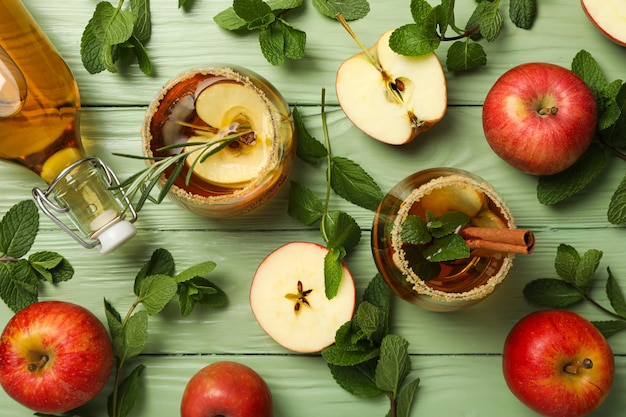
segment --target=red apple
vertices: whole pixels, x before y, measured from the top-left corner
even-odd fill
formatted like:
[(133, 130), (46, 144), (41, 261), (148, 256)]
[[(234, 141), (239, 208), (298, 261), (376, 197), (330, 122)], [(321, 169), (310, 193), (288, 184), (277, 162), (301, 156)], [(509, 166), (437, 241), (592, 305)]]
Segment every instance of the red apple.
[(70, 303), (58, 301), (42, 301), (33, 304), (17, 312), (7, 324), (0, 338), (0, 383), (9, 396), (28, 408), (43, 413), (53, 414), (64, 413), (88, 402), (102, 390), (110, 375), (113, 363), (113, 352), (109, 336), (105, 328), (95, 315), (83, 307)]
[(248, 366), (236, 362), (222, 361), (210, 364), (199, 371), (190, 379), (184, 391), (181, 403), (181, 417), (274, 417), (271, 393), (268, 386), (261, 376)]
[(626, 3), (622, 0), (581, 0), (581, 4), (585, 13), (594, 25), (607, 37), (621, 46), (626, 46)]
[(569, 167), (581, 157), (587, 149), (595, 135), (597, 120), (597, 108), (594, 94), (582, 79), (572, 72), (557, 65), (546, 63), (527, 63), (515, 67), (506, 72), (497, 80), (488, 93), (484, 102), (482, 118), (484, 133), (488, 143), (496, 154), (515, 168), (527, 173), (537, 175), (549, 175), (558, 173)]
[(531, 313), (520, 320), (511, 330), (504, 344), (503, 357), (503, 372), (507, 385), (515, 396), (528, 407), (545, 416), (554, 417), (576, 417), (588, 415), (603, 402), (611, 389), (614, 378), (614, 359), (612, 351), (604, 336), (586, 319), (573, 312), (558, 310), (545, 310)]

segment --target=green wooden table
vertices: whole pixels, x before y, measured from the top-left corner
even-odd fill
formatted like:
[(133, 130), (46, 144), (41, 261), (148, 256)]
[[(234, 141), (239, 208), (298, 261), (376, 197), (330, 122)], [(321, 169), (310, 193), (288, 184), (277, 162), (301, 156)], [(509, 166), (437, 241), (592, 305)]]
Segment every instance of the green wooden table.
[[(81, 119), (83, 142), (89, 154), (100, 156), (124, 179), (144, 164), (114, 156), (112, 152), (141, 154), (140, 128), (148, 103), (166, 81), (186, 69), (220, 63), (237, 64), (254, 70), (272, 82), (292, 105), (299, 105), (312, 134), (321, 139), (320, 105), (321, 89), (326, 87), (329, 128), (334, 154), (347, 156), (362, 165), (386, 191), (407, 175), (428, 167), (447, 166), (469, 170), (488, 180), (507, 202), (520, 227), (534, 230), (538, 242), (532, 256), (518, 256), (506, 281), (490, 298), (472, 308), (451, 314), (431, 313), (395, 298), (393, 308), (393, 331), (408, 339), (413, 368), (411, 375), (422, 378), (412, 415), (425, 417), (488, 416), (535, 416), (508, 391), (501, 372), (501, 351), (506, 335), (515, 322), (535, 308), (523, 300), (522, 289), (530, 279), (556, 276), (553, 265), (557, 245), (567, 243), (582, 251), (593, 248), (604, 251), (595, 293), (602, 302), (607, 265), (626, 289), (625, 229), (611, 225), (605, 217), (609, 199), (625, 172), (623, 163), (615, 159), (595, 183), (576, 198), (554, 208), (538, 204), (535, 193), (537, 179), (510, 168), (491, 151), (483, 137), (480, 107), (489, 88), (506, 69), (528, 61), (547, 61), (570, 68), (572, 58), (581, 48), (593, 53), (609, 80), (625, 78), (626, 50), (604, 38), (588, 21), (577, 0), (540, 1), (539, 17), (531, 31), (516, 29), (507, 18), (501, 38), (485, 46), (489, 60), (486, 68), (466, 74), (448, 73), (449, 108), (443, 121), (428, 133), (403, 147), (390, 147), (366, 137), (347, 120), (335, 101), (334, 84), (336, 68), (359, 48), (338, 23), (320, 16), (309, 2), (288, 21), (308, 34), (306, 58), (274, 68), (262, 58), (256, 37), (223, 32), (211, 18), (232, 3), (228, 0), (196, 0), (190, 10), (178, 10), (176, 0), (152, 0), (153, 35), (147, 47), (155, 66), (155, 76), (145, 76), (134, 66), (117, 73), (88, 74), (81, 64), (79, 52), (81, 33), (97, 1), (23, 0), (63, 56), (77, 78), (84, 107)], [(337, 387), (320, 355), (300, 355), (282, 349), (265, 334), (254, 319), (248, 303), (249, 286), (256, 267), (268, 253), (289, 240), (322, 241), (318, 230), (301, 225), (286, 214), (289, 187), (285, 187), (271, 202), (251, 214), (225, 221), (198, 217), (169, 202), (146, 206), (139, 215), (137, 236), (123, 248), (107, 256), (83, 249), (43, 216), (33, 250), (55, 250), (68, 258), (76, 270), (73, 279), (56, 287), (42, 286), (41, 299), (60, 299), (82, 304), (104, 321), (103, 297), (125, 312), (133, 301), (132, 286), (135, 275), (157, 247), (170, 250), (180, 269), (211, 259), (218, 265), (211, 278), (227, 292), (230, 302), (225, 308), (196, 310), (189, 318), (181, 318), (175, 301), (149, 322), (149, 341), (146, 353), (132, 362), (146, 364), (139, 403), (132, 416), (176, 416), (186, 381), (202, 367), (217, 360), (235, 360), (252, 366), (265, 378), (274, 394), (276, 417), (384, 416), (388, 409), (387, 399), (360, 400)], [(352, 26), (366, 45), (372, 44), (382, 32), (409, 22), (409, 0), (370, 0), (372, 12)], [(335, 198), (331, 204), (352, 214), (364, 230), (361, 244), (346, 260), (357, 281), (359, 295), (376, 272), (369, 245), (373, 214)], [(616, 381), (609, 397), (594, 416), (621, 417), (626, 406), (626, 333), (609, 339), (616, 358)], [(44, 185), (31, 173), (10, 164), (0, 164), (2, 183), (0, 213), (4, 214), (12, 205), (31, 196), (31, 187)], [(322, 172), (297, 160), (292, 176), (321, 194), (325, 184)], [(0, 392), (0, 408), (3, 417), (30, 416), (30, 412)], [(93, 417), (105, 416), (109, 387), (80, 413)], [(592, 320), (606, 319), (599, 311), (582, 304), (574, 309)], [(458, 20), (467, 19), (473, 1), (458, 1)], [(13, 314), (6, 306), (0, 306), (0, 325), (4, 325)], [(445, 58), (446, 45), (437, 52)]]

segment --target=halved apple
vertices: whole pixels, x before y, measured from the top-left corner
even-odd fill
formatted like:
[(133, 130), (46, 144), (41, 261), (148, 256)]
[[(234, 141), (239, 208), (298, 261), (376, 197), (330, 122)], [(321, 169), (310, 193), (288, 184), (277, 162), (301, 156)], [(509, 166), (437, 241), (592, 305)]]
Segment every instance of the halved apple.
[[(271, 121), (269, 104), (253, 87), (236, 82), (220, 82), (207, 87), (198, 95), (195, 105), (198, 116), (211, 127), (215, 128), (216, 132), (202, 131), (202, 135), (190, 137), (189, 142), (214, 141), (218, 147), (218, 141), (228, 135), (247, 130), (254, 132), (254, 137), (243, 137), (194, 166), (194, 172), (208, 182), (225, 187), (238, 188), (257, 177), (267, 162), (271, 151), (271, 135), (268, 131)], [(200, 149), (187, 157), (187, 163), (191, 165), (202, 155)]]
[(586, 14), (596, 27), (607, 37), (622, 46), (626, 46), (626, 3), (622, 0), (581, 0), (581, 4)]
[(308, 353), (318, 352), (334, 342), (337, 329), (352, 318), (356, 302), (356, 292), (354, 280), (348, 268), (343, 264), (343, 275), (337, 295), (330, 300), (325, 296), (324, 271), (324, 258), (328, 251), (324, 246), (309, 242), (291, 242), (276, 249), (261, 262), (254, 276), (250, 291), (250, 303), (252, 311), (261, 328), (280, 345), (295, 352)]
[(393, 30), (384, 33), (372, 47), (345, 60), (338, 69), (336, 79), (336, 92), (338, 101), (344, 112), (354, 125), (371, 137), (384, 143), (399, 145), (409, 142), (422, 133), (428, 130), (443, 118), (447, 105), (447, 94), (446, 81), (441, 63), (434, 52), (418, 57), (411, 57), (398, 54), (389, 47), (389, 39)]

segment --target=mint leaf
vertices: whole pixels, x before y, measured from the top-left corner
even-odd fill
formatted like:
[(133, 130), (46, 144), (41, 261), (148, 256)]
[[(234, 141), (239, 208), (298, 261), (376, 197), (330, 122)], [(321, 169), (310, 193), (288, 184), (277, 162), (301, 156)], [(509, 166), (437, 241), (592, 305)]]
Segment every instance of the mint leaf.
[(431, 233), (434, 238), (439, 238), (454, 233), (462, 227), (469, 223), (470, 219), (465, 213), (460, 212), (452, 211), (443, 214), (437, 217), (438, 224), (437, 227), (431, 229)]
[(141, 43), (148, 41), (151, 35), (151, 17), (149, 0), (130, 0), (130, 7), (133, 17), (133, 34), (137, 39)]
[(537, 0), (510, 0), (509, 11), (509, 16), (512, 22), (518, 27), (524, 29), (530, 29), (532, 26), (536, 17), (537, 11)]
[(259, 41), (261, 49), (263, 55), (269, 63), (276, 66), (281, 64), (284, 62), (285, 54), (285, 39), (284, 34), (280, 27), (274, 24), (262, 29), (259, 35)]
[(608, 219), (612, 224), (619, 225), (626, 224), (626, 175), (620, 183), (611, 198), (607, 214)]
[(139, 66), (142, 72), (147, 75), (151, 75), (153, 71), (152, 63), (142, 42), (137, 38), (133, 35), (128, 42), (132, 45), (132, 51), (137, 60)]
[(140, 285), (138, 297), (141, 302), (144, 306), (149, 315), (154, 315), (160, 312), (173, 298), (176, 295), (178, 287), (176, 282), (170, 275), (152, 275), (142, 280)]
[(125, 350), (124, 331), (124, 327), (122, 321), (121, 315), (109, 301), (105, 299), (104, 302), (106, 320), (107, 318), (107, 323), (111, 337), (114, 354), (117, 358), (123, 358)]
[(211, 261), (200, 263), (193, 266), (184, 270), (178, 274), (174, 278), (176, 283), (180, 283), (188, 281), (195, 277), (199, 277), (209, 275), (216, 267), (216, 263)]
[(316, 10), (323, 15), (328, 17), (333, 18), (340, 12), (347, 21), (360, 19), (366, 16), (370, 10), (369, 4), (367, 0), (313, 0), (313, 5)]
[(584, 253), (576, 270), (575, 276), (574, 277), (576, 286), (584, 293), (586, 293), (598, 267), (603, 254), (601, 251), (594, 249), (590, 249)]
[(137, 356), (143, 352), (147, 345), (148, 333), (148, 312), (145, 310), (138, 310), (135, 314), (131, 315), (124, 325), (123, 328), (123, 346), (121, 354), (119, 358), (122, 361)]
[[(119, 384), (119, 388), (117, 398), (115, 410), (116, 410), (116, 417), (127, 417), (136, 404), (139, 394), (140, 389), (139, 378), (145, 369), (144, 365), (140, 364), (134, 368), (128, 376)], [(107, 404), (109, 415), (112, 413), (113, 394), (109, 395)]]
[(557, 253), (555, 259), (555, 268), (558, 275), (565, 281), (571, 284), (575, 284), (575, 277), (581, 261), (581, 257), (576, 249), (570, 245), (564, 244), (560, 244), (557, 249)]
[(597, 98), (600, 97), (601, 93), (604, 89), (607, 83), (604, 75), (598, 63), (588, 51), (584, 50), (580, 50), (575, 56), (572, 61), (571, 70), (583, 80), (589, 87)]
[(592, 324), (602, 333), (605, 338), (607, 338), (622, 330), (626, 329), (626, 321), (622, 320), (612, 320), (608, 321), (592, 321)]
[(234, 8), (230, 7), (218, 13), (218, 14), (213, 17), (214, 22), (219, 26), (224, 29), (233, 31), (238, 30), (244, 28), (247, 24), (246, 20), (237, 15)]
[(410, 9), (411, 15), (413, 19), (416, 23), (423, 22), (427, 19), (430, 13), (432, 12), (433, 8), (426, 0), (412, 0), (410, 3)]
[(356, 221), (348, 214), (342, 211), (333, 210), (327, 213), (323, 218), (324, 228), (326, 235), (326, 245), (330, 248), (343, 248), (350, 249), (358, 245), (361, 237), (361, 230)]
[(483, 8), (479, 18), (480, 32), (483, 37), (489, 42), (493, 42), (499, 35), (503, 24), (503, 17), (498, 7), (500, 2), (482, 1)]
[(410, 263), (412, 271), (423, 281), (428, 281), (438, 277), (440, 273), (441, 269), (438, 263), (429, 261), (425, 258), (424, 253), (425, 247), (421, 245), (410, 245), (404, 248), (405, 256), (406, 260)]
[(626, 319), (626, 301), (623, 292), (614, 276), (609, 268), (607, 268), (608, 276), (606, 287), (606, 293), (611, 305), (617, 314), (625, 319)]
[(275, 15), (273, 13), (269, 13), (251, 21), (247, 23), (248, 30), (262, 29), (269, 26), (277, 20)]
[(48, 251), (42, 251), (30, 255), (28, 261), (38, 274), (40, 274), (42, 278), (51, 283), (54, 284), (71, 279), (74, 273), (74, 270), (69, 261), (57, 253)]
[(295, 181), (291, 181), (288, 209), (287, 210), (289, 215), (293, 218), (308, 226), (313, 224), (319, 220), (322, 216), (324, 207), (322, 201), (307, 187)]
[(423, 251), (424, 258), (430, 262), (442, 262), (460, 259), (468, 258), (470, 254), (470, 251), (464, 239), (459, 235), (454, 234), (434, 239), (433, 243)]
[(280, 26), (284, 34), (285, 45), (284, 48), (284, 53), (286, 58), (297, 60), (304, 57), (306, 44), (306, 33), (294, 27), (281, 18), (278, 18), (276, 24)]
[(378, 363), (376, 367), (375, 376), (376, 387), (384, 391), (391, 392), (395, 398), (401, 383), (408, 374), (411, 368), (410, 359), (408, 353), (408, 342), (399, 335), (389, 334), (383, 338), (380, 349), (380, 355)]
[(0, 262), (0, 297), (11, 310), (15, 313), (31, 304), (37, 302), (38, 298), (38, 285), (39, 281), (33, 270), (26, 260), (21, 259), (16, 262)]
[(81, 44), (80, 48), (81, 60), (86, 70), (91, 74), (95, 74), (104, 71), (106, 67), (102, 58), (102, 52), (104, 47), (103, 42), (96, 37), (93, 31), (93, 17), (85, 27), (81, 37)]
[(585, 296), (575, 287), (560, 279), (545, 278), (541, 278), (530, 282), (523, 288), (523, 294), (526, 300), (534, 304), (551, 308), (563, 308), (574, 304), (582, 300)]
[(604, 169), (608, 160), (609, 152), (593, 142), (582, 157), (570, 167), (559, 173), (548, 176), (541, 176), (538, 181), (537, 190), (537, 198), (540, 203), (546, 205), (553, 205), (573, 196), (589, 185)]
[(336, 156), (332, 158), (331, 169), (331, 179), (330, 183), (333, 190), (340, 196), (346, 200), (354, 204), (372, 211), (376, 211), (384, 195), (381, 189), (371, 176), (356, 163), (348, 158)]
[(368, 302), (361, 302), (353, 319), (353, 323), (364, 335), (368, 340), (375, 340), (379, 330), (383, 327), (381, 321), (382, 317), (379, 308)]
[(175, 269), (175, 262), (170, 252), (165, 249), (159, 248), (154, 250), (149, 261), (143, 266), (135, 277), (134, 288), (134, 294), (139, 297), (141, 281), (149, 276), (156, 275), (164, 275), (173, 276)]
[(233, 8), (236, 14), (240, 17), (248, 22), (254, 21), (256, 19), (261, 18), (268, 14), (272, 13), (271, 8), (264, 1), (260, 0), (233, 0)]
[[(622, 84), (614, 98), (609, 99), (614, 102), (609, 104), (611, 113), (610, 117), (616, 120), (609, 126), (599, 131), (599, 134), (603, 141), (605, 143), (613, 147), (621, 148), (620, 147), (626, 146), (626, 84)], [(608, 112), (604, 112), (601, 116), (601, 120), (605, 125), (604, 115)], [(614, 88), (616, 87), (612, 84), (610, 85)], [(615, 119), (615, 114), (618, 117)]]
[(196, 304), (212, 307), (219, 307), (227, 304), (228, 298), (226, 294), (222, 289), (212, 282), (205, 278), (199, 277), (195, 277), (190, 280), (183, 283), (179, 284), (178, 289), (180, 310), (183, 317), (190, 315)]
[(305, 0), (269, 0), (265, 3), (267, 3), (273, 11), (288, 10), (296, 8), (302, 6)]
[(432, 24), (427, 27), (417, 24), (407, 24), (395, 29), (390, 36), (389, 43), (390, 48), (396, 53), (407, 56), (419, 56), (427, 54), (436, 50), (439, 46), (441, 41), (435, 31), (436, 24)]
[(411, 409), (411, 407), (420, 383), (420, 379), (416, 378), (406, 385), (400, 392), (398, 396), (397, 403), (397, 417), (409, 417)]
[(35, 203), (31, 200), (24, 200), (11, 207), (0, 221), (0, 256), (18, 258), (22, 257), (29, 251), (33, 244), (37, 234), (39, 226), (39, 214)]
[(402, 223), (402, 227), (400, 232), (400, 236), (403, 243), (413, 245), (418, 245), (431, 243), (432, 237), (426, 224), (420, 216), (414, 215), (409, 215)]
[(328, 152), (324, 145), (312, 136), (309, 133), (304, 123), (298, 107), (294, 107), (292, 112), (296, 133), (297, 131), (297, 145), (296, 154), (298, 158), (312, 165), (317, 165), (321, 159), (326, 158)]
[[(615, 80), (610, 83), (606, 84), (600, 93), (599, 105), (598, 128), (602, 134), (603, 131), (611, 131), (611, 127), (618, 121), (622, 113), (622, 109), (626, 106), (624, 102), (624, 94), (619, 94), (622, 92), (622, 88), (626, 88), (622, 80)], [(618, 104), (618, 97), (623, 101)]]
[(376, 387), (372, 377), (373, 373), (373, 366), (368, 361), (367, 365), (362, 364), (358, 366), (336, 366), (328, 363), (331, 374), (338, 385), (348, 392), (358, 397), (365, 398), (373, 398), (379, 396), (385, 392)]
[(115, 7), (109, 2), (103, 1), (97, 4), (91, 23), (94, 36), (105, 44), (111, 45), (115, 45), (123, 43), (129, 39), (133, 33), (134, 23), (134, 18), (132, 12), (121, 10)]
[(342, 259), (345, 255), (345, 251), (339, 248), (329, 248), (329, 250), (325, 256), (324, 261), (325, 294), (329, 300), (336, 296), (343, 277), (343, 268)]
[(486, 54), (481, 44), (473, 42), (459, 40), (453, 43), (448, 50), (446, 64), (447, 69), (450, 71), (460, 71), (467, 70), (484, 66), (487, 64)]
[[(380, 334), (384, 335), (389, 332), (389, 319), (390, 315), (392, 294), (390, 288), (380, 274), (376, 274), (370, 281), (363, 294), (362, 302), (366, 302), (378, 308), (378, 312), (380, 316)], [(373, 337), (375, 342), (379, 343), (378, 334)]]
[(331, 365), (346, 367), (357, 365), (375, 358), (379, 355), (379, 349), (373, 349), (368, 351), (358, 350), (350, 350), (336, 345), (332, 345), (322, 350), (322, 356), (330, 366)]

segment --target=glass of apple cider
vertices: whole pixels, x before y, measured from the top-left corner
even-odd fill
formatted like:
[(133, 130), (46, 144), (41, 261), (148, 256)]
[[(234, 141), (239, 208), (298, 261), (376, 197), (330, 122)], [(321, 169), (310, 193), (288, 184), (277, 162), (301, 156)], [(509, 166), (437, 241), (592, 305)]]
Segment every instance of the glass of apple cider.
[(512, 265), (515, 254), (507, 251), (471, 249), (469, 257), (439, 263), (435, 272), (429, 271), (429, 279), (422, 279), (419, 274), (425, 270), (418, 264), (424, 260), (416, 258), (415, 245), (404, 243), (402, 237), (402, 229), (408, 216), (416, 215), (427, 221), (427, 211), (436, 216), (450, 212), (462, 212), (470, 218), (468, 226), (489, 232), (515, 228), (514, 219), (502, 200), (489, 184), (474, 174), (462, 170), (450, 168), (434, 168), (415, 173), (402, 180), (384, 197), (375, 215), (372, 233), (372, 249), (376, 266), (388, 284), (399, 297), (426, 309), (436, 311), (450, 311), (469, 306), (487, 297), (503, 281)]
[[(168, 195), (181, 206), (197, 214), (209, 217), (227, 217), (244, 214), (262, 205), (278, 192), (289, 176), (295, 155), (295, 134), (290, 108), (279, 92), (264, 78), (250, 70), (233, 66), (225, 66), (188, 70), (170, 80), (150, 104), (142, 128), (144, 154), (151, 158), (161, 158), (192, 150), (181, 171), (177, 173), (172, 166), (163, 173), (160, 184), (165, 184), (171, 175), (176, 175)], [(205, 158), (207, 147), (196, 145), (203, 142), (217, 148), (233, 135), (238, 137)]]

